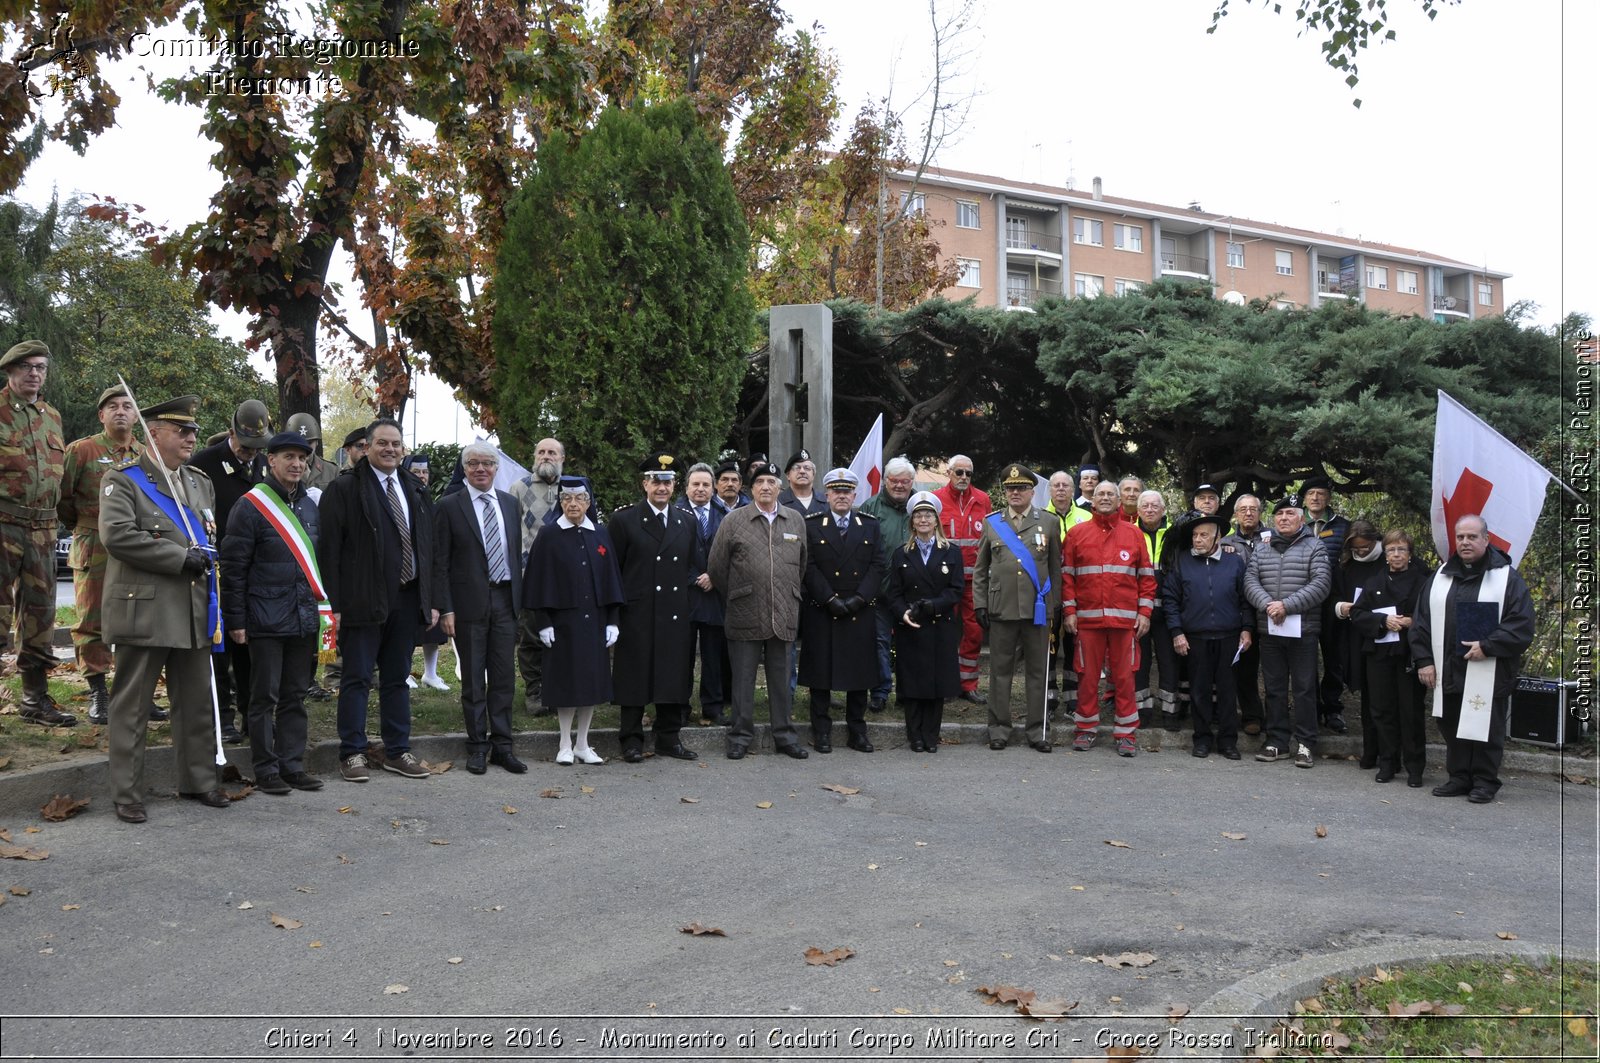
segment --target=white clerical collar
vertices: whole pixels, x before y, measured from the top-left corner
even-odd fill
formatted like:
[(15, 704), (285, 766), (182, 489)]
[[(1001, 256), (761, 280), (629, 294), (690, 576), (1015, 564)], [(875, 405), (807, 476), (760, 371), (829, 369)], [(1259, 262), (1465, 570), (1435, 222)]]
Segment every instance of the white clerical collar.
[(581, 523), (576, 525), (570, 522), (564, 514), (557, 518), (556, 524), (559, 528), (566, 529), (571, 529), (576, 527), (580, 527), (586, 530), (594, 531), (595, 527), (591, 520), (585, 515)]

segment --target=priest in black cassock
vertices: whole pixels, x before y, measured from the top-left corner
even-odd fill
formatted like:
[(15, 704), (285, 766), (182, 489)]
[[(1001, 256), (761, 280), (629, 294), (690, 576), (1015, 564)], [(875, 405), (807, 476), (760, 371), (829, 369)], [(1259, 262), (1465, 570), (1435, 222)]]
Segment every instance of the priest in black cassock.
[[(557, 712), (561, 728), (557, 764), (603, 764), (603, 760), (589, 745), (588, 732), (595, 705), (613, 698), (608, 651), (618, 638), (619, 609), (624, 600), (614, 547), (606, 530), (596, 525), (587, 512), (591, 498), (585, 478), (564, 475), (560, 482), (560, 516), (533, 541), (524, 576), (524, 607), (534, 611), (533, 627), (545, 648), (542, 701)], [(572, 737), (576, 722), (576, 745)]]

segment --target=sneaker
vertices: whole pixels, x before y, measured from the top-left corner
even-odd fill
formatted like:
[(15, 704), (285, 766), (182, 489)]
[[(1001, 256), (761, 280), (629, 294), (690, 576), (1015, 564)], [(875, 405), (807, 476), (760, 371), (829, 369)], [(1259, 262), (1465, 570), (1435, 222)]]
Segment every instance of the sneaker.
[(430, 676), (425, 675), (421, 681), (424, 686), (443, 692), (449, 692), (450, 688), (443, 680), (436, 675)]
[(595, 752), (591, 747), (586, 746), (584, 747), (578, 747), (573, 750), (572, 755), (579, 761), (587, 765), (599, 765), (604, 763), (604, 758)]
[(1116, 744), (1116, 750), (1118, 755), (1129, 759), (1137, 755), (1137, 748), (1135, 740), (1131, 737), (1118, 738)]
[(407, 751), (396, 756), (387, 757), (383, 763), (384, 769), (409, 778), (426, 778), (431, 774), (428, 768), (411, 752)]
[(1073, 740), (1073, 749), (1076, 751), (1086, 751), (1092, 748), (1097, 737), (1095, 732), (1091, 731), (1079, 731), (1075, 736)]
[(1256, 761), (1269, 763), (1273, 762), (1287, 755), (1274, 745), (1267, 745), (1260, 750), (1255, 756)]
[(1309, 747), (1303, 744), (1299, 744), (1295, 756), (1295, 763), (1297, 767), (1309, 769), (1313, 767), (1313, 758), (1312, 753)]
[(340, 766), (341, 776), (347, 781), (358, 783), (364, 783), (369, 781), (368, 763), (364, 754), (356, 753), (343, 759)]

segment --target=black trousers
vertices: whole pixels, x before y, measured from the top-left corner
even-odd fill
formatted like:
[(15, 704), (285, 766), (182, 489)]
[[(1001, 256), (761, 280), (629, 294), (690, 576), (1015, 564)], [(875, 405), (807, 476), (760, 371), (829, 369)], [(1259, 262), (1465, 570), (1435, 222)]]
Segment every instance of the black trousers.
[[(1291, 741), (1316, 749), (1318, 730), (1317, 681), (1317, 640), (1309, 635), (1295, 638), (1265, 634), (1261, 639), (1261, 665), (1266, 691), (1266, 744), (1275, 746), (1281, 751), (1294, 752)], [(1290, 706), (1291, 692), (1293, 697), (1292, 718)]]
[(1364, 689), (1376, 736), (1375, 756), (1378, 767), (1394, 772), (1403, 768), (1408, 774), (1421, 775), (1425, 766), (1425, 689), (1409, 666), (1409, 656), (1404, 654), (1382, 655), (1366, 655)]
[(721, 722), (725, 703), (726, 678), (730, 674), (723, 625), (698, 622), (691, 622), (700, 662), (699, 698), (701, 716), (716, 722)]
[(920, 743), (930, 752), (937, 752), (940, 740), (944, 703), (944, 699), (911, 699), (901, 698), (901, 704), (904, 714), (908, 744), (914, 746)]
[[(688, 715), (689, 708), (688, 704), (655, 703), (652, 731), (655, 748), (659, 750), (670, 748), (679, 743), (681, 729)], [(621, 706), (618, 737), (621, 748), (625, 753), (629, 750), (643, 751), (644, 741), (643, 720), (644, 706)]]
[(232, 720), (232, 714), (236, 709), (242, 718), (246, 716), (253, 692), (251, 651), (248, 644), (240, 645), (227, 639), (225, 652), (212, 655), (212, 665), (217, 687), (218, 705), (225, 728)]
[(410, 750), (411, 711), (407, 681), (421, 625), (419, 592), (415, 580), (392, 593), (390, 610), (383, 624), (341, 626), (339, 638), (344, 664), (337, 709), (341, 759), (366, 751), (368, 703), (375, 673), (378, 678), (378, 698), (381, 734), (387, 757), (397, 757)]
[(309, 685), (315, 654), (316, 635), (292, 638), (252, 637), (245, 646), (251, 658), (251, 683), (246, 721), (256, 779), (302, 771), (308, 735), (308, 720), (303, 696)]
[(1439, 720), (1439, 728), (1446, 744), (1446, 770), (1453, 784), (1497, 792), (1501, 785), (1499, 773), (1503, 759), (1509, 710), (1509, 696), (1492, 699), (1488, 740), (1483, 742), (1456, 738), (1461, 710), (1462, 692), (1445, 692), (1443, 713)]
[(1253, 721), (1259, 724), (1264, 723), (1265, 713), (1259, 687), (1260, 648), (1258, 635), (1252, 642), (1250, 647), (1241, 653), (1238, 662), (1232, 668), (1241, 724)]
[(544, 648), (534, 626), (535, 611), (531, 609), (521, 611), (518, 629), (517, 650), (517, 661), (524, 684), (524, 711), (535, 712), (540, 702), (542, 679), (542, 660)]
[(1321, 625), (1318, 637), (1321, 653), (1321, 674), (1318, 690), (1319, 716), (1342, 713), (1341, 697), (1346, 685), (1344, 660), (1345, 654), (1344, 639), (1349, 623), (1336, 620), (1333, 611), (1335, 604), (1331, 595), (1322, 605)]
[[(831, 691), (818, 688), (809, 688), (809, 713), (814, 744), (832, 745), (832, 722), (830, 711)], [(868, 700), (868, 690), (846, 691), (846, 721), (848, 741), (859, 744), (867, 742), (867, 735), (865, 719)]]
[(455, 641), (461, 667), (461, 701), (468, 754), (489, 752), (491, 745), (496, 752), (506, 753), (512, 750), (512, 715), (515, 681), (514, 660), (518, 626), (508, 583), (492, 588), (489, 615), (483, 620), (457, 623)]
[(1237, 748), (1238, 718), (1232, 659), (1238, 645), (1238, 634), (1221, 637), (1190, 639), (1187, 660), (1191, 682), (1194, 741), (1214, 740), (1220, 749)]

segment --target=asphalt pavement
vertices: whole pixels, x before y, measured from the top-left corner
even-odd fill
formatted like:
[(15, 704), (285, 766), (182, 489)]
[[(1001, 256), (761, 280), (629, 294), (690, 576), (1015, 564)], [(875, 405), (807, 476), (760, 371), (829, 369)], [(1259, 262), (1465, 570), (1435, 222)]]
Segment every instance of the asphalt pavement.
[[(879, 752), (725, 760), (717, 731), (694, 732), (701, 760), (559, 768), (529, 742), (530, 773), (468, 775), (452, 738), (419, 740), (419, 755), (456, 766), (424, 781), (379, 772), (364, 786), (332, 778), (320, 794), (251, 795), (223, 811), (152, 795), (145, 826), (118, 823), (102, 788), (86, 811), (60, 824), (0, 804), (12, 845), (48, 850), (49, 859), (0, 861), (0, 888), (18, 887), (0, 908), (0, 1054), (106, 1059), (465, 1058), (1099, 1058), (1108, 1045), (1169, 1036), (1168, 1016), (1290, 965), (1351, 955), (1420, 957), (1454, 948), (1595, 954), (1597, 789), (1514, 769), (1497, 803), (1480, 806), (1373, 779), (1347, 760), (1321, 760), (1315, 768), (1195, 758), (1176, 748), (1122, 760), (1105, 743), (1086, 753), (991, 752), (971, 727), (962, 743), (925, 756), (896, 747), (886, 724)], [(982, 986), (1023, 990), (1076, 1005), (1061, 1023), (1035, 1023), (977, 993)], [(808, 949), (852, 951), (832, 965), (806, 962)], [(1226, 1048), (1190, 1045), (1187, 1059), (1231, 1055)], [(153, 754), (151, 777), (170, 794), (170, 778)]]

